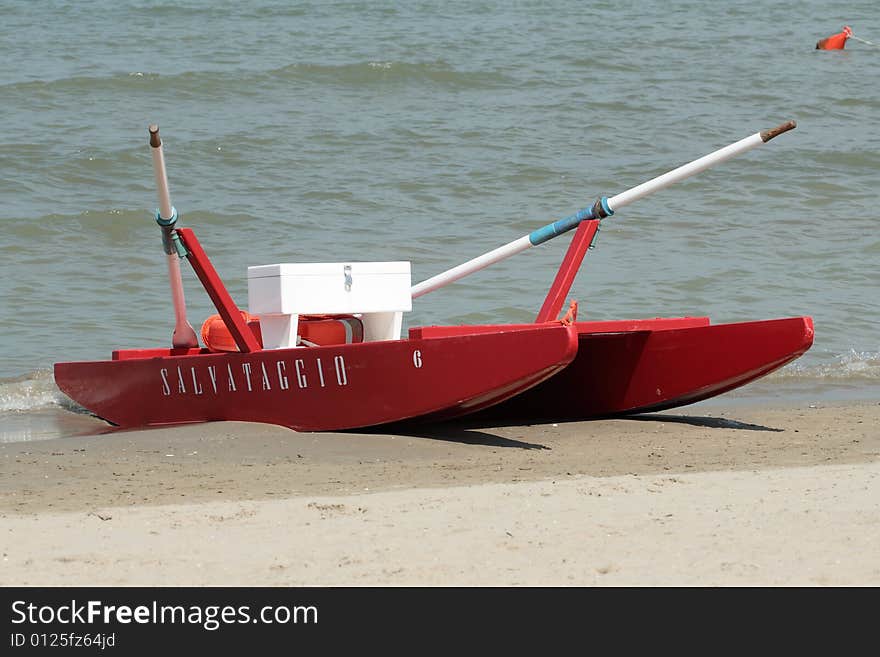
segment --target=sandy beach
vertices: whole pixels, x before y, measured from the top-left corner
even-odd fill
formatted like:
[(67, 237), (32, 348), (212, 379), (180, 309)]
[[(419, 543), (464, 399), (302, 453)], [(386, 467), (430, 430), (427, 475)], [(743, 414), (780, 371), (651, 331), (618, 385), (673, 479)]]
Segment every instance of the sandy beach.
[[(880, 403), (867, 401), (842, 404), (794, 404), (786, 408), (695, 407), (629, 419), (495, 427), (460, 423), (398, 433), (297, 433), (278, 427), (241, 423), (218, 423), (0, 444), (0, 582), (4, 585), (677, 585), (879, 585), (880, 573)], [(84, 417), (78, 420), (103, 431), (104, 423)]]

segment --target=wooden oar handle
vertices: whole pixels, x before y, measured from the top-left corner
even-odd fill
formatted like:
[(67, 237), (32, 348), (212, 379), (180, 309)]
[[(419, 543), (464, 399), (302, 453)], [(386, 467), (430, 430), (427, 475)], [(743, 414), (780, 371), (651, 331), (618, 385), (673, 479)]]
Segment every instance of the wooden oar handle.
[(760, 132), (760, 136), (763, 142), (765, 143), (777, 136), (783, 133), (793, 129), (797, 126), (795, 120), (790, 120), (772, 129)]
[(154, 124), (150, 124), (148, 128), (150, 135), (150, 147), (157, 148), (161, 146), (161, 140), (159, 136), (159, 130), (158, 125)]

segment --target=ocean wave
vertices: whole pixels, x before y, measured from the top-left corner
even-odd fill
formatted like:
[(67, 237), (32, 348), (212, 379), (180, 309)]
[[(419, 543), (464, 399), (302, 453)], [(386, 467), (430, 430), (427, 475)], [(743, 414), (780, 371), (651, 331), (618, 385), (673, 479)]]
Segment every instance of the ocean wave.
[(53, 375), (50, 370), (39, 370), (30, 374), (12, 379), (0, 379), (0, 412), (6, 413), (25, 412), (55, 407), (75, 412), (87, 412), (60, 391), (54, 383)]
[[(146, 234), (150, 236), (149, 248), (155, 246), (159, 233), (155, 223), (155, 209), (130, 209), (107, 207), (97, 207), (77, 213), (64, 214), (54, 213), (30, 217), (17, 217), (17, 221), (9, 221), (4, 229), (7, 240), (17, 240), (22, 243), (35, 240), (89, 240), (89, 236), (99, 232), (108, 236), (110, 243), (128, 245)], [(229, 226), (243, 229), (260, 220), (253, 215), (245, 213), (223, 213), (195, 210), (180, 212), (180, 227), (218, 226)], [(145, 261), (149, 267), (155, 263), (155, 258), (149, 255)], [(132, 253), (128, 258), (138, 258), (138, 254)]]
[(89, 235), (99, 231), (107, 235), (112, 243), (126, 244), (146, 226), (150, 225), (149, 220), (153, 218), (153, 213), (148, 210), (136, 210), (117, 208), (97, 208), (73, 214), (52, 213), (36, 217), (20, 217), (18, 221), (9, 221), (5, 231), (8, 239), (28, 240), (49, 239), (56, 235), (59, 239), (89, 239)]
[(860, 352), (853, 349), (846, 353), (838, 355), (830, 362), (808, 365), (795, 362), (769, 375), (769, 379), (793, 381), (808, 381), (834, 383), (864, 382), (875, 382), (880, 381), (880, 352)]
[(492, 71), (459, 71), (442, 61), (415, 63), (392, 61), (369, 61), (337, 65), (302, 64), (296, 63), (268, 72), (267, 75), (285, 79), (294, 79), (322, 83), (334, 83), (348, 86), (382, 84), (428, 83), (441, 85), (448, 88), (492, 88), (505, 86), (511, 82), (507, 75)]
[(443, 61), (413, 63), (396, 61), (372, 60), (363, 62), (330, 65), (310, 63), (294, 63), (268, 70), (208, 70), (182, 71), (168, 74), (149, 71), (128, 71), (99, 76), (73, 76), (51, 80), (31, 80), (0, 84), (0, 90), (6, 95), (40, 96), (93, 95), (98, 92), (133, 93), (137, 91), (175, 93), (180, 99), (213, 94), (220, 92), (242, 93), (244, 88), (254, 85), (297, 82), (345, 86), (400, 85), (425, 83), (451, 89), (473, 88), (478, 89), (497, 88), (509, 85), (511, 81), (507, 75), (496, 71), (464, 71), (455, 69)]

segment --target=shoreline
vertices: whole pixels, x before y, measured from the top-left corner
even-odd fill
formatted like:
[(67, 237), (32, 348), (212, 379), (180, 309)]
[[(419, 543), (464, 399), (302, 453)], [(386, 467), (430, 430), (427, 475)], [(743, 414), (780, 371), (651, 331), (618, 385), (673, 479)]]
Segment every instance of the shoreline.
[(0, 527), (3, 582), (7, 585), (283, 585), (437, 585), (758, 584), (855, 585), (880, 583), (880, 559), (873, 548), (880, 536), (880, 402), (803, 404), (785, 408), (696, 406), (626, 419), (494, 427), (459, 422), (407, 433), (299, 433), (270, 425), (224, 422), (0, 444)]

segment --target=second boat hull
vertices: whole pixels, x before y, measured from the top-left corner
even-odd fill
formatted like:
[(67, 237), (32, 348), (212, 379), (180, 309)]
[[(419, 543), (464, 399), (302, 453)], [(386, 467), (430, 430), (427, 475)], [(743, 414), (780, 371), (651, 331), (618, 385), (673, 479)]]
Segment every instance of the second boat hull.
[(721, 394), (760, 378), (800, 356), (812, 346), (814, 331), (810, 317), (791, 318), (713, 325), (705, 318), (685, 318), (600, 322), (577, 322), (579, 352), (572, 363), (557, 374), (516, 397), (470, 416), (491, 422), (589, 419), (657, 411), (682, 406)]

